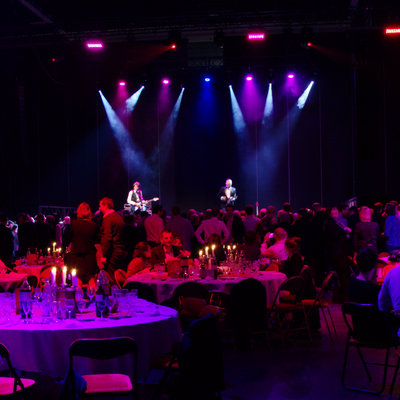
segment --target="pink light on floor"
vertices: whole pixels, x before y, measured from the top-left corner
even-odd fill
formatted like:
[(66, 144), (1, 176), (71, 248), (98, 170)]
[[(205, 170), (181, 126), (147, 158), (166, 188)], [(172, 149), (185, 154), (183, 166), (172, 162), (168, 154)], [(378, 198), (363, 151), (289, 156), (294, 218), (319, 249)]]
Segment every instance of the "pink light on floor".
[(103, 44), (99, 42), (97, 43), (87, 43), (87, 47), (90, 49), (98, 49), (103, 48)]
[(265, 34), (263, 33), (249, 33), (248, 36), (248, 40), (261, 40), (265, 39)]

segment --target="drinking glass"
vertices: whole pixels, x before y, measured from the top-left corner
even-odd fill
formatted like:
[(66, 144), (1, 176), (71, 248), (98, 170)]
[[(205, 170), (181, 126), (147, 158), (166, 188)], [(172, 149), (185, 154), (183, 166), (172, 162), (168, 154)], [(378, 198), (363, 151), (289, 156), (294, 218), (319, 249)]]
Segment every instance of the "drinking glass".
[(87, 295), (89, 296), (90, 300), (91, 302), (92, 300), (95, 295), (95, 288), (93, 287), (88, 287), (87, 290)]
[(39, 309), (40, 309), (40, 305), (39, 301), (35, 298), (34, 299), (29, 302), (31, 302), (32, 318), (32, 323), (34, 323), (34, 312)]
[(80, 312), (81, 316), (80, 317), (81, 321), (82, 319), (83, 310), (85, 309), (86, 302), (83, 300), (78, 300), (76, 304), (77, 304), (77, 307)]
[(75, 293), (75, 297), (78, 302), (80, 300), (83, 299), (84, 295), (84, 293), (83, 289), (76, 289)]
[(28, 301), (23, 302), (23, 310), (26, 316), (25, 323), (28, 324), (28, 316), (30, 311), (31, 313), (32, 309), (32, 304), (31, 300), (26, 300)]
[(102, 321), (104, 320), (103, 313), (106, 307), (106, 303), (105, 300), (101, 300), (103, 301), (97, 301), (97, 306), (101, 314), (100, 320)]
[(71, 313), (75, 306), (75, 300), (73, 299), (66, 299), (66, 304), (65, 302), (66, 308), (67, 312), (68, 310), (69, 316), (69, 320), (71, 320)]
[(62, 298), (60, 300), (60, 309), (62, 317), (62, 320), (65, 320), (66, 318), (66, 300), (68, 299)]
[(54, 317), (56, 324), (58, 321), (57, 315), (60, 310), (60, 302), (58, 301), (53, 301), (52, 303), (52, 307), (53, 319)]
[(116, 299), (112, 296), (108, 296), (106, 299), (106, 303), (107, 307), (109, 310), (109, 317), (111, 317), (111, 311), (116, 302)]

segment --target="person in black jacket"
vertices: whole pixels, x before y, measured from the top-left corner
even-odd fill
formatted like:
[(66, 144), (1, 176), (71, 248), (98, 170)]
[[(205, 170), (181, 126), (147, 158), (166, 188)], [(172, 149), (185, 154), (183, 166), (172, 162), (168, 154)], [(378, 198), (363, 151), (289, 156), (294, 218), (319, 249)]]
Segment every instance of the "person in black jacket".
[(96, 249), (95, 244), (99, 244), (99, 234), (100, 234), (98, 226), (92, 219), (92, 215), (90, 207), (87, 203), (81, 203), (78, 208), (77, 213), (77, 219), (73, 220), (69, 232), (71, 243), (71, 248), (70, 265), (77, 269), (77, 277), (81, 280), (83, 284), (87, 284), (99, 270), (97, 265), (96, 256)]
[(234, 206), (230, 204), (226, 206), (226, 212), (223, 218), (223, 221), (227, 227), (230, 233), (230, 237), (228, 241), (229, 243), (234, 242), (239, 244), (243, 244), (243, 238), (246, 231), (243, 223), (242, 219), (234, 214)]

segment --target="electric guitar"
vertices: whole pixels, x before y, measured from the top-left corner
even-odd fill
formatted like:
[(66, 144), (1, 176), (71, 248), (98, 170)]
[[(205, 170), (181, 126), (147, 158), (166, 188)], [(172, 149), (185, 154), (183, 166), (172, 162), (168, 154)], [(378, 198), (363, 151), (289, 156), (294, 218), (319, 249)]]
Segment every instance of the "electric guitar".
[(139, 210), (140, 208), (140, 211), (146, 211), (147, 209), (147, 204), (153, 201), (157, 201), (160, 199), (155, 197), (155, 198), (148, 200), (142, 200), (141, 202), (137, 203), (133, 202), (134, 208), (135, 206), (135, 211)]

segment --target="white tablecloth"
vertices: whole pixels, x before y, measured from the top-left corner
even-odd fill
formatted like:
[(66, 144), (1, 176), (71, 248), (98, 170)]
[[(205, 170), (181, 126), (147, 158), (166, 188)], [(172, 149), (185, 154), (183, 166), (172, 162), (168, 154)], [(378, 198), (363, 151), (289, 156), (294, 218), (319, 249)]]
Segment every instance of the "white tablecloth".
[[(155, 293), (158, 304), (172, 297), (174, 289), (185, 281), (181, 279), (169, 278), (165, 281), (157, 279), (140, 280), (140, 281), (149, 285), (152, 287)], [(280, 284), (287, 279), (285, 274), (279, 272), (265, 271), (255, 278), (260, 281), (264, 286), (266, 290), (266, 294), (267, 304), (272, 304)], [(206, 286), (208, 290), (217, 291), (229, 294), (235, 284), (246, 278), (233, 277), (231, 278), (226, 278), (214, 280), (210, 279), (199, 280), (199, 282)], [(127, 282), (141, 279), (137, 276), (133, 276), (127, 280)]]
[[(138, 346), (138, 378), (143, 379), (150, 372), (150, 359), (164, 355), (170, 351), (173, 344), (180, 342), (182, 334), (179, 318), (176, 311), (166, 307), (158, 306), (161, 316), (154, 316), (155, 305), (151, 303), (148, 307), (142, 309), (145, 313), (130, 318), (115, 320), (84, 322), (76, 321), (77, 326), (68, 328), (64, 322), (45, 324), (24, 324), (19, 315), (11, 318), (18, 324), (9, 326), (9, 324), (0, 325), (0, 342), (4, 344), (10, 352), (13, 365), (18, 368), (28, 371), (43, 372), (53, 376), (65, 377), (69, 366), (68, 353), (70, 345), (74, 340), (82, 338), (108, 338), (125, 336), (133, 338)], [(81, 374), (94, 373), (119, 372), (131, 374), (133, 370), (132, 356), (125, 356), (111, 361), (99, 361), (86, 359), (78, 357), (74, 359), (74, 369)]]
[(5, 291), (9, 291), (11, 289), (15, 289), (18, 284), (21, 280), (22, 279), (28, 275), (24, 274), (23, 274), (11, 272), (11, 273), (4, 276), (0, 276), (0, 285)]

